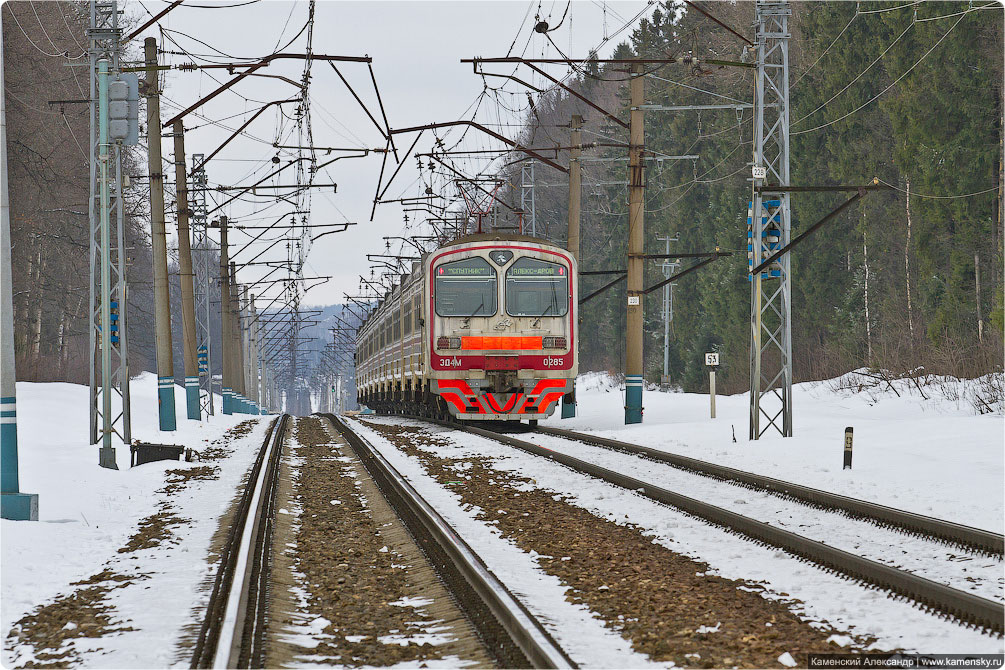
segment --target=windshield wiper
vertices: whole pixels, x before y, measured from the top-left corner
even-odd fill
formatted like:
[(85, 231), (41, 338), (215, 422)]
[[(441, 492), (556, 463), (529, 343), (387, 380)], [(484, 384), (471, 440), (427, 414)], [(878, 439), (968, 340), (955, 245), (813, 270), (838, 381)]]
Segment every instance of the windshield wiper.
[(467, 318), (469, 319), (475, 316), (482, 308), (485, 304), (485, 299), (483, 295), (481, 302), (477, 308), (470, 314), (463, 318)]

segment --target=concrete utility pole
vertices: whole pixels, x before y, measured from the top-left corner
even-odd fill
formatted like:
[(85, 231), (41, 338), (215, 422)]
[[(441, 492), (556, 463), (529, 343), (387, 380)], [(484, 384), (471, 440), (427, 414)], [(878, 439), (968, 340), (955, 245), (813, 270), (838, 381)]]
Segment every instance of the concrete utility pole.
[[(758, 0), (755, 5), (755, 45), (756, 61), (752, 185), (748, 225), (749, 244), (748, 261), (751, 272), (778, 250), (790, 243), (790, 203), (788, 190), (757, 190), (768, 183), (790, 187), (789, 144), (788, 19), (792, 9), (787, 1)], [(749, 437), (757, 440), (772, 426), (784, 437), (792, 436), (791, 293), (790, 254), (784, 254), (774, 263), (751, 276), (750, 414)], [(762, 416), (768, 424), (761, 427)]]
[(247, 286), (242, 288), (243, 303), (242, 338), (244, 349), (244, 357), (243, 361), (245, 372), (245, 398), (249, 413), (257, 414), (256, 399), (254, 391), (257, 387), (257, 360), (254, 311), (253, 301), (255, 296), (249, 294)]
[(581, 130), (584, 118), (580, 115), (572, 115), (570, 125), (570, 156), (569, 179), (568, 224), (567, 249), (578, 262), (580, 258), (581, 187)]
[[(174, 380), (168, 271), (161, 144), (161, 131), (158, 82), (158, 70), (152, 69), (147, 71), (145, 79), (145, 92), (147, 99), (148, 167), (150, 190), (151, 225), (155, 319), (155, 334), (158, 384), (159, 427), (161, 431), (174, 431), (176, 427), (174, 392)], [(157, 47), (155, 38), (149, 37), (144, 41), (145, 66), (153, 68), (157, 67)]]
[(233, 408), (236, 413), (245, 413), (244, 398), (244, 387), (243, 350), (241, 338), (240, 288), (236, 281), (236, 265), (232, 260), (229, 265), (230, 281), (231, 336), (232, 340), (232, 356)]
[[(568, 218), (567, 249), (578, 264), (580, 257), (581, 191), (582, 193), (581, 172), (581, 130), (583, 123), (582, 115), (572, 115), (570, 122), (570, 147)], [(571, 392), (562, 397), (561, 418), (571, 418), (576, 415), (576, 396), (574, 387)], [(581, 321), (577, 319), (577, 332)]]
[(16, 404), (16, 381), (12, 292), (11, 245), (10, 234), (8, 180), (8, 159), (6, 137), (4, 71), (5, 61), (3, 54), (2, 19), (0, 17), (0, 177), (0, 273), (0, 517), (13, 520), (38, 520), (38, 494), (19, 493)]
[(233, 414), (233, 400), (232, 341), (230, 285), (228, 242), (228, 218), (221, 215), (219, 220), (220, 232), (220, 261), (219, 276), (221, 295), (221, 331), (220, 346), (221, 344), (223, 414)]
[(263, 340), (264, 330), (260, 325), (255, 305), (255, 296), (251, 295), (251, 302), (253, 346), (254, 351), (253, 358), (253, 365), (256, 372), (252, 375), (253, 384), (251, 392), (254, 401), (258, 406), (259, 414), (265, 413), (264, 385), (265, 372), (264, 355), (265, 346)]
[(644, 81), (642, 64), (634, 62), (631, 66), (630, 96), (629, 197), (629, 208), (627, 298), (627, 331), (625, 418), (625, 424), (641, 423), (643, 419), (643, 325), (644, 310), (643, 300), (644, 258), (644, 196), (645, 182), (642, 155), (645, 140), (644, 123), (644, 110), (640, 108), (644, 101)]
[(187, 418), (195, 420), (201, 420), (199, 376), (199, 369), (197, 357), (196, 322), (194, 302), (194, 277), (189, 220), (188, 186), (186, 170), (184, 138), (184, 128), (180, 120), (173, 123), (175, 166), (179, 269), (181, 293), (182, 332), (184, 360)]

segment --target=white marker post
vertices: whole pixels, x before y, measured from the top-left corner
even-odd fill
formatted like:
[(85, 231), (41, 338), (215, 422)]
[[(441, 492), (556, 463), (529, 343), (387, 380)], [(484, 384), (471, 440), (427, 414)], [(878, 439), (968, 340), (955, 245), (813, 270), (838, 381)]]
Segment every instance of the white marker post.
[(719, 356), (717, 352), (705, 353), (705, 363), (709, 368), (710, 409), (710, 415), (712, 419), (716, 418), (715, 399), (716, 394), (715, 383), (715, 373), (719, 363)]

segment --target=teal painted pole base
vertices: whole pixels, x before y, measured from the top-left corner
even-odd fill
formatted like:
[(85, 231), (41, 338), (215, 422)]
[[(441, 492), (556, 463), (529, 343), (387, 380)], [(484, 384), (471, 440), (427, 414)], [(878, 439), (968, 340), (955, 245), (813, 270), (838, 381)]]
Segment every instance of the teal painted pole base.
[(642, 404), (643, 388), (643, 379), (641, 375), (626, 375), (625, 425), (632, 424), (641, 423), (643, 419), (643, 408)]
[(0, 518), (11, 520), (38, 521), (38, 494), (20, 493), (2, 493), (0, 496)]
[(159, 430), (163, 431), (176, 431), (176, 426), (175, 402), (174, 389), (174, 381), (172, 377), (160, 377), (158, 383)]
[(223, 388), (222, 393), (223, 399), (222, 406), (222, 410), (224, 414), (229, 415), (233, 413), (233, 402), (232, 393), (231, 389), (227, 388)]
[(19, 493), (16, 409), (16, 396), (0, 398), (0, 490), (4, 493)]
[(186, 377), (185, 385), (186, 395), (187, 418), (191, 420), (201, 420), (201, 411), (200, 398), (199, 377)]

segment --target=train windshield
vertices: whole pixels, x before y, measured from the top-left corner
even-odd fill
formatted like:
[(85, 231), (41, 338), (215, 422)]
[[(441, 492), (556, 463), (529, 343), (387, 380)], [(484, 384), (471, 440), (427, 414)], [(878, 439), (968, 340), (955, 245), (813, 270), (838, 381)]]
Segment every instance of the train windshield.
[(545, 316), (563, 316), (568, 313), (569, 293), (569, 284), (568, 269), (563, 265), (524, 256), (511, 265), (506, 274), (506, 311), (510, 316), (540, 317)]
[(483, 257), (473, 257), (466, 259), (440, 265), (434, 270), (434, 283), (435, 311), (439, 316), (458, 317), (491, 316), (497, 312), (497, 273)]

